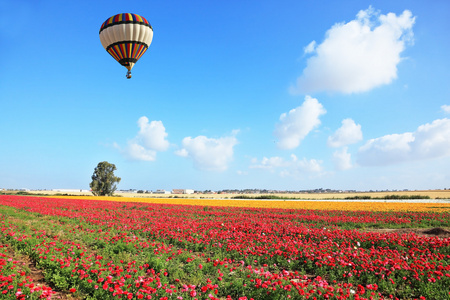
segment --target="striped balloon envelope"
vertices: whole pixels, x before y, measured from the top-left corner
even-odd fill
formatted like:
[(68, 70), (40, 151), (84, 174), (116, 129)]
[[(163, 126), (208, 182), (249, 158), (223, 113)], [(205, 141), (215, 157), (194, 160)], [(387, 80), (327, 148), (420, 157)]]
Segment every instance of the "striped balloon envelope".
[(108, 18), (101, 26), (99, 33), (101, 43), (108, 53), (123, 66), (128, 69), (127, 78), (131, 78), (131, 70), (135, 64), (147, 50), (151, 43), (153, 38), (153, 30), (149, 22), (144, 18), (136, 14), (128, 13), (121, 13)]

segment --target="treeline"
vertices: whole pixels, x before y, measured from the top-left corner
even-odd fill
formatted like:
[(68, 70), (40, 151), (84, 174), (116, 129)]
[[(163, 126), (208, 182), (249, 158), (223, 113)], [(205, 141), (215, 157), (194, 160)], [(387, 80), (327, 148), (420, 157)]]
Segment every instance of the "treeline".
[(239, 195), (231, 198), (232, 199), (260, 199), (258, 200), (265, 199), (297, 199), (299, 198), (282, 197), (274, 195), (267, 195), (253, 196)]
[(396, 200), (402, 200), (421, 199), (430, 199), (430, 196), (426, 195), (388, 195), (381, 197), (374, 197), (363, 195), (365, 196), (351, 196), (344, 198), (347, 200), (358, 200), (377, 199)]
[[(363, 195), (365, 196), (352, 196), (346, 197), (343, 199), (348, 200), (367, 200), (374, 199), (397, 200), (401, 200), (422, 199), (431, 199), (430, 196), (426, 195), (388, 195), (381, 197), (372, 197), (368, 195)], [(301, 200), (307, 198), (301, 198), (285, 197), (273, 195), (248, 196), (246, 195), (239, 195), (231, 198), (234, 199), (255, 199), (259, 200), (278, 199), (284, 200), (289, 199), (296, 199)], [(334, 198), (334, 197), (330, 199), (340, 199), (338, 198)]]

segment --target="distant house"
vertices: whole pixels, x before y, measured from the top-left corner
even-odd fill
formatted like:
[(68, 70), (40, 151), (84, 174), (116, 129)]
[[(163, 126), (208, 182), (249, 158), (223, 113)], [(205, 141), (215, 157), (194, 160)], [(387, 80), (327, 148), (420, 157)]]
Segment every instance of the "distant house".
[(173, 189), (172, 192), (172, 194), (194, 194), (194, 190), (190, 189)]
[(118, 192), (127, 193), (137, 193), (138, 190), (136, 189), (129, 189), (127, 190), (118, 190)]
[(84, 189), (86, 190), (80, 189), (52, 189), (53, 192), (69, 193), (78, 192), (82, 192), (87, 193), (91, 191)]
[(166, 191), (163, 189), (159, 189), (154, 192), (152, 193), (157, 194), (171, 194), (171, 193), (170, 191)]

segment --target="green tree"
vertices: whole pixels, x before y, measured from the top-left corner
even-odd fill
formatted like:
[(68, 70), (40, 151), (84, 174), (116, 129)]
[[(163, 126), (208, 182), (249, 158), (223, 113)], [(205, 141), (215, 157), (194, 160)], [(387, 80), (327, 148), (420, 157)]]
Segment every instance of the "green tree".
[(97, 167), (96, 167), (92, 176), (92, 183), (91, 181), (90, 186), (92, 193), (96, 196), (106, 196), (104, 195), (112, 196), (117, 187), (116, 188), (116, 183), (120, 182), (121, 178), (114, 175), (114, 171), (116, 170), (116, 166), (107, 162), (105, 161), (98, 163)]

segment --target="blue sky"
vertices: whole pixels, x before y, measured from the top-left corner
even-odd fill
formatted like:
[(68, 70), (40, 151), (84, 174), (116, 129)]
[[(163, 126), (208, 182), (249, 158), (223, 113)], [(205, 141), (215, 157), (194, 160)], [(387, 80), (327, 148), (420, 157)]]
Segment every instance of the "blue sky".
[[(368, 190), (393, 189), (430, 189), (450, 187), (450, 79), (448, 1), (256, 1), (79, 1), (73, 2), (0, 0), (0, 102), (0, 188), (50, 189), (55, 188), (88, 189), (91, 175), (98, 162), (107, 160), (117, 166), (116, 174), (122, 178), (119, 189), (168, 189), (181, 188), (203, 190), (258, 188), (293, 190), (321, 188)], [(126, 71), (100, 45), (98, 30), (107, 17), (124, 12), (136, 13), (148, 19), (154, 30), (153, 43), (134, 68), (132, 80), (125, 79)]]

